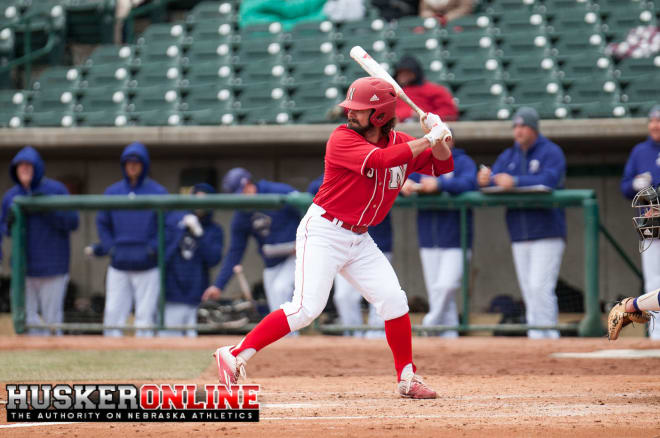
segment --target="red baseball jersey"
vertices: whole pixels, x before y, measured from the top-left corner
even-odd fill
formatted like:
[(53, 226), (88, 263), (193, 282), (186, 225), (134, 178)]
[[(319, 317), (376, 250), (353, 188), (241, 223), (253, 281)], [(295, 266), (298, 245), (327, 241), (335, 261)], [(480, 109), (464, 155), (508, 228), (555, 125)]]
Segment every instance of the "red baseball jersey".
[(416, 138), (401, 132), (391, 131), (388, 138), (382, 138), (379, 144), (371, 143), (358, 133), (343, 125), (335, 129), (328, 141), (326, 147), (324, 180), (314, 200), (316, 204), (322, 207), (331, 215), (351, 225), (368, 226), (379, 224), (390, 210), (408, 175), (414, 172), (436, 176), (453, 171), (453, 160), (451, 156), (446, 160), (441, 161), (433, 157), (431, 150), (427, 149), (415, 158), (412, 157), (412, 152), (407, 143)]

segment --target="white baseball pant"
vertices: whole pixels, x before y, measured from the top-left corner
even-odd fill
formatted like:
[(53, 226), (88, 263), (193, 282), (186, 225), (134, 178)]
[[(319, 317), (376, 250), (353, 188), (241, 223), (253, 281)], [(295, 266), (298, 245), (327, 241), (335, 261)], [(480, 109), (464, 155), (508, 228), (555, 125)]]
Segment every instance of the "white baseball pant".
[[(156, 324), (160, 289), (160, 275), (157, 267), (142, 271), (128, 271), (118, 270), (109, 265), (106, 278), (106, 295), (104, 315), (104, 326), (118, 326), (125, 325), (135, 301), (135, 317), (134, 324), (136, 328), (136, 337), (153, 337), (153, 330), (139, 330), (140, 327), (152, 326)], [(104, 336), (123, 336), (122, 331), (118, 329), (105, 329)]]
[(391, 265), (368, 233), (356, 234), (322, 217), (325, 210), (316, 204), (312, 204), (297, 229), (296, 252), (295, 290), (291, 301), (280, 306), (285, 312), (291, 331), (298, 330), (310, 324), (324, 309), (328, 299), (333, 280), (338, 273), (343, 275), (375, 308), (380, 317), (386, 321), (402, 316), (408, 312), (407, 298)]
[[(555, 291), (565, 245), (563, 238), (549, 238), (511, 243), (515, 268), (526, 309), (526, 319), (528, 325), (555, 325), (558, 321), (558, 305)], [(527, 330), (528, 338), (559, 338), (559, 330)]]
[[(170, 302), (166, 302), (164, 314), (164, 324), (166, 327), (177, 326), (192, 326), (197, 324), (197, 312), (198, 306), (182, 303)], [(183, 336), (192, 337), (196, 337), (198, 332), (194, 329), (190, 329), (186, 330), (163, 330), (159, 331), (159, 337), (179, 337)]]
[[(644, 284), (645, 292), (650, 292), (659, 288), (660, 288), (660, 239), (654, 239), (650, 246), (645, 251), (641, 253), (642, 269), (644, 280)], [(649, 330), (649, 337), (653, 340), (660, 340), (660, 319), (657, 319), (648, 324)]]
[[(35, 325), (40, 324), (58, 324), (63, 322), (63, 313), (64, 301), (69, 280), (69, 274), (44, 277), (26, 277), (25, 282), (25, 299), (26, 323)], [(51, 331), (47, 329), (29, 329), (27, 334), (34, 335), (47, 336), (51, 334)], [(58, 336), (62, 334), (62, 330), (55, 330)]]
[(264, 290), (269, 308), (271, 312), (279, 308), (283, 304), (289, 301), (292, 297), (295, 285), (295, 255), (291, 255), (283, 261), (275, 266), (263, 269), (263, 280)]
[[(423, 326), (442, 325), (458, 326), (459, 322), (458, 311), (455, 296), (461, 287), (463, 272), (463, 256), (461, 248), (420, 248), (420, 253), (425, 283), (428, 293), (429, 311), (422, 320)], [(457, 338), (459, 333), (455, 330), (443, 331), (440, 336), (448, 338)]]
[[(347, 326), (363, 325), (364, 321), (361, 308), (362, 300), (362, 296), (359, 291), (352, 286), (342, 275), (337, 275), (334, 281), (334, 290), (333, 301), (337, 310), (339, 318), (341, 324)], [(375, 338), (383, 337), (385, 331), (371, 330), (366, 332), (358, 331), (351, 332), (346, 330), (343, 335), (348, 336)], [(377, 313), (373, 305), (369, 304), (369, 308), (368, 325), (376, 327), (384, 327), (384, 321)], [(392, 254), (389, 252), (384, 254), (391, 264)]]

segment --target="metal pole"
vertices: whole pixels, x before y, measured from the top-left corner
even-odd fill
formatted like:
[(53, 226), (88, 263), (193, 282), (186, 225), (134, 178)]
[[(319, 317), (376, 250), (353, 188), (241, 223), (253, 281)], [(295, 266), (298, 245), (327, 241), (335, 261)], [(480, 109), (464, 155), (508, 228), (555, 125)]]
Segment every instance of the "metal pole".
[(601, 224), (599, 224), (599, 229), (603, 234), (607, 240), (611, 243), (615, 250), (630, 269), (638, 278), (640, 281), (640, 295), (644, 294), (644, 281), (642, 273), (627, 255), (623, 249), (618, 243), (607, 229)]
[(164, 318), (166, 297), (165, 278), (166, 261), (165, 260), (165, 219), (163, 210), (157, 210), (158, 226), (158, 265), (160, 280), (159, 312), (159, 320), (158, 325), (160, 329), (163, 329), (165, 325)]
[(604, 335), (604, 328), (600, 316), (599, 293), (599, 213), (597, 201), (594, 199), (587, 199), (583, 200), (584, 222), (585, 262), (585, 315), (579, 326), (579, 332), (580, 336), (586, 336), (596, 337)]
[(25, 273), (26, 269), (24, 221), (25, 223), (25, 217), (21, 209), (17, 204), (13, 204), (11, 208), (14, 218), (11, 230), (12, 242), (12, 253), (11, 262), (12, 266), (11, 283), (11, 310), (14, 327), (16, 334), (23, 334), (25, 331), (26, 318), (25, 307)]
[(467, 219), (467, 206), (462, 205), (460, 209), (460, 239), (462, 251), (463, 262), (462, 295), (463, 317), (460, 325), (462, 330), (466, 329), (469, 325), (469, 265), (467, 241), (468, 240)]

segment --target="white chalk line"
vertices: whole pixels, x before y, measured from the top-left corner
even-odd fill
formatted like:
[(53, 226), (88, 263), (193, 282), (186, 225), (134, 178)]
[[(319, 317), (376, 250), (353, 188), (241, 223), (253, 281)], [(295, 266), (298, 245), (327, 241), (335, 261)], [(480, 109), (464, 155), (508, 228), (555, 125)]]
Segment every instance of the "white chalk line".
[(75, 422), (44, 422), (40, 423), (20, 423), (4, 425), (0, 425), (0, 429), (7, 428), (19, 428), (32, 427), (45, 426), (62, 425), (75, 424)]
[(572, 358), (595, 359), (629, 359), (652, 358), (660, 358), (660, 349), (608, 349), (606, 350), (598, 350), (590, 352), (559, 352), (550, 354), (550, 357), (557, 358)]

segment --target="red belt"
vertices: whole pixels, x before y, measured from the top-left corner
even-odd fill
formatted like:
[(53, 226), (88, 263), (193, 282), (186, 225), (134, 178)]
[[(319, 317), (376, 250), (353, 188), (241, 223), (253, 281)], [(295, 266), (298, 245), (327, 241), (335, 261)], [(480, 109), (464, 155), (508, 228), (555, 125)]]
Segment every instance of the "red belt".
[(363, 234), (368, 231), (368, 226), (361, 226), (351, 225), (344, 222), (340, 220), (335, 218), (327, 213), (325, 213), (320, 216), (334, 223), (336, 221), (342, 225), (339, 225), (343, 228), (353, 232), (357, 234)]

